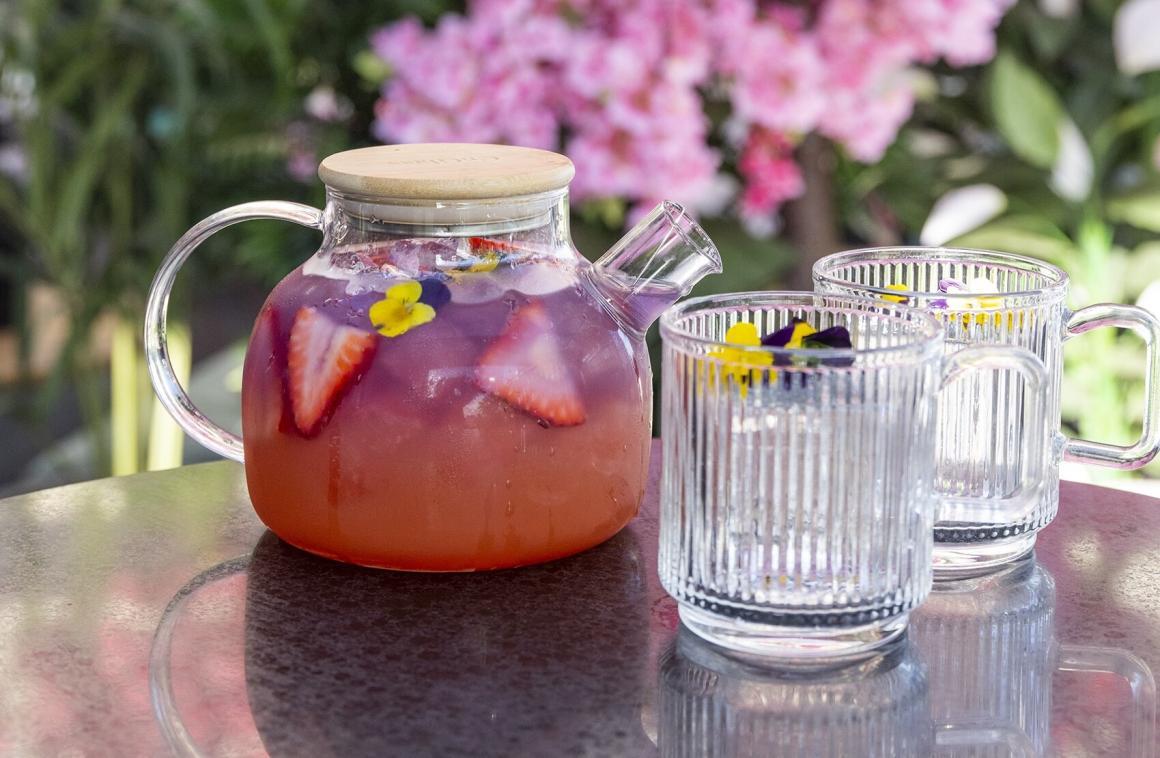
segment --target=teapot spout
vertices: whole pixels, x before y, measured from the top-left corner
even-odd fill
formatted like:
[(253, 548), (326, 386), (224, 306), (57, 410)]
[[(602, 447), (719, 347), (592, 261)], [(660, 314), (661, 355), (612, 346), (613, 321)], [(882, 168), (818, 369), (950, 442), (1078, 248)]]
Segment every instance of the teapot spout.
[(721, 273), (722, 267), (719, 252), (704, 230), (692, 219), (680, 204), (665, 200), (658, 205), (600, 258), (589, 270), (590, 281), (620, 322), (638, 332), (644, 332), (665, 309), (687, 294), (698, 281), (708, 274)]

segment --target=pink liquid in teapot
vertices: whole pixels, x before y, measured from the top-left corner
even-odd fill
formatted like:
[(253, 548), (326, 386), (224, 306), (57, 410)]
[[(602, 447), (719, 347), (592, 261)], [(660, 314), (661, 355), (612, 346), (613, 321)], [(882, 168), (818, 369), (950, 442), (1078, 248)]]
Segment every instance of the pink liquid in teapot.
[(243, 416), (246, 473), (251, 499), (260, 518), (283, 539), (306, 550), (354, 563), (399, 569), (456, 571), (518, 566), (566, 556), (604, 541), (636, 514), (645, 485), (650, 439), (651, 381), (644, 341), (627, 335), (581, 281), (586, 263), (575, 260), (509, 261), (468, 270), (417, 272), (413, 260), (405, 277), (389, 265), (367, 271), (365, 254), (358, 274), (313, 259), (276, 286), (255, 324), (244, 369)]

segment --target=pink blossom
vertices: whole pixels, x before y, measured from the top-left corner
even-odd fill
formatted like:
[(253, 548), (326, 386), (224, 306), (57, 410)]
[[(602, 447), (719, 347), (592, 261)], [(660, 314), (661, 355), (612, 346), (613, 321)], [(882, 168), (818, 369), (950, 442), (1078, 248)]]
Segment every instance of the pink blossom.
[(504, 142), (549, 148), (556, 143), (558, 126), (552, 103), (555, 96), (551, 81), (539, 75), (532, 64), (559, 54), (562, 42), (559, 24), (541, 23), (536, 26), (541, 41), (555, 39), (555, 44), (544, 48), (532, 44), (514, 45), (504, 43), (503, 28), (448, 14), (430, 33), (416, 38), (413, 22), (400, 22), (402, 27), (391, 34), (377, 34), (373, 41), (376, 51), (385, 57), (396, 72), (376, 107), (375, 135), (385, 141), (409, 142), (424, 141)]
[(645, 85), (649, 75), (648, 62), (629, 41), (611, 40), (595, 33), (578, 33), (573, 36), (570, 59), (565, 62), (562, 82), (568, 89), (569, 93), (585, 101), (597, 101), (617, 93), (632, 92), (639, 90)]
[(994, 29), (1014, 0), (914, 0), (905, 4), (905, 14), (920, 21), (916, 26), (919, 60), (928, 62), (937, 57), (942, 57), (953, 66), (975, 65), (989, 60), (995, 55), (995, 42)]
[(906, 72), (899, 69), (866, 67), (861, 73), (852, 73), (832, 84), (829, 105), (819, 124), (819, 131), (844, 145), (852, 157), (864, 162), (872, 162), (879, 159), (894, 140), (898, 130), (911, 114), (913, 108), (914, 94)]
[(665, 78), (671, 81), (687, 84), (701, 84), (709, 77), (714, 56), (714, 46), (708, 32), (720, 21), (700, 4), (689, 2), (667, 4), (666, 28), (668, 36), (668, 47), (663, 64)]
[(738, 161), (738, 169), (746, 183), (739, 200), (739, 210), (746, 218), (772, 214), (785, 201), (799, 196), (804, 190), (804, 182), (799, 168), (793, 159), (791, 143), (784, 137), (773, 132), (757, 129), (752, 132)]
[(824, 63), (813, 37), (787, 28), (781, 24), (760, 20), (744, 31), (723, 50), (721, 60), (722, 71), (733, 78), (732, 103), (737, 115), (742, 119), (778, 131), (805, 133), (813, 128), (826, 107), (825, 76)]
[(376, 55), (400, 69), (408, 63), (419, 60), (426, 51), (426, 33), (420, 21), (413, 17), (408, 17), (376, 31), (371, 37), (371, 45)]
[[(466, 16), (446, 15), (430, 31), (411, 18), (374, 33), (370, 44), (393, 70), (375, 110), (374, 135), (388, 142), (445, 141), (505, 142), (566, 150), (578, 168), (572, 191), (576, 198), (624, 198), (633, 213), (645, 210), (658, 198), (672, 198), (695, 206), (721, 195), (721, 157), (712, 143), (740, 146), (736, 170), (743, 182), (735, 205), (745, 218), (769, 217), (782, 203), (802, 192), (802, 179), (792, 155), (792, 141), (816, 131), (838, 142), (855, 160), (879, 160), (914, 109), (912, 66), (944, 59), (952, 66), (982, 63), (994, 54), (994, 29), (1013, 0), (814, 0), (810, 3), (748, 0), (470, 0)], [(731, 112), (714, 126), (706, 112), (727, 105)]]
[(822, 54), (827, 62), (827, 104), (817, 127), (821, 133), (844, 145), (851, 156), (866, 163), (878, 160), (893, 141), (899, 128), (911, 114), (914, 95), (906, 68), (920, 49), (914, 34), (924, 6), (932, 0), (890, 0), (881, 3), (868, 0), (829, 0), (819, 15), (817, 33)]
[(718, 154), (708, 147), (704, 130), (695, 128), (666, 128), (673, 123), (695, 124), (705, 119), (701, 111), (688, 112), (696, 98), (678, 90), (670, 93), (643, 92), (628, 100), (611, 103), (607, 110), (608, 119), (581, 117), (578, 121), (582, 126), (567, 143), (567, 150), (578, 170), (571, 190), (578, 198), (615, 196), (633, 198), (667, 197), (694, 204), (710, 187), (719, 162)]

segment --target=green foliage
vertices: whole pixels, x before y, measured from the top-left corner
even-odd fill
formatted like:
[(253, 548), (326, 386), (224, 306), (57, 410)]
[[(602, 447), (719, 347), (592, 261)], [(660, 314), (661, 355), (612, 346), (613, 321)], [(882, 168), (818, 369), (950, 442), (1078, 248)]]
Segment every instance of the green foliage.
[(1059, 152), (1059, 126), (1062, 116), (1062, 107), (1054, 92), (1033, 70), (1022, 63), (1011, 52), (1004, 50), (999, 53), (991, 67), (990, 95), (991, 107), (997, 127), (1015, 154), (1031, 164), (1043, 168), (1050, 168)]
[[(364, 49), (369, 32), (402, 11), (433, 19), (449, 3), (411, 0), (380, 11), (335, 1), (281, 0), (190, 0), (159, 2), (124, 0), (79, 5), (61, 0), (21, 0), (0, 25), (0, 63), (5, 71), (27, 73), (36, 82), (35, 111), (15, 124), (16, 136), (26, 151), (28, 170), (24, 182), (0, 179), (0, 214), (19, 232), (28, 272), (63, 287), (73, 303), (138, 304), (157, 262), (180, 233), (198, 219), (230, 203), (270, 196), (319, 203), (322, 194), (315, 180), (294, 181), (285, 167), (296, 149), (321, 154), (368, 141), (374, 91), (365, 88), (350, 62)], [(219, 248), (212, 267), (235, 273), (239, 256), (266, 277), (296, 260), (314, 243), (304, 236), (287, 244), (278, 231), (241, 232), (229, 256)], [(336, 123), (314, 121), (303, 110), (305, 95), (321, 84), (352, 100), (351, 116)], [(283, 243), (293, 251), (271, 257), (272, 250)]]
[(1154, 182), (1118, 196), (1109, 198), (1106, 207), (1109, 221), (1128, 224), (1142, 230), (1160, 232), (1160, 182)]
[[(32, 280), (47, 281), (63, 293), (73, 329), (60, 367), (40, 396), (46, 407), (67, 381), (82, 392), (91, 428), (99, 429), (107, 404), (94, 392), (93, 370), (80, 360), (90, 325), (101, 311), (113, 309), (137, 323), (149, 283), (163, 253), (197, 220), (232, 203), (261, 198), (279, 198), (321, 204), (322, 192), (316, 181), (293, 180), (286, 167), (295, 156), (319, 155), (367, 142), (375, 92), (365, 87), (350, 63), (374, 28), (404, 11), (431, 18), (447, 8), (447, 3), (414, 0), (383, 8), (326, 0), (108, 0), (81, 4), (60, 0), (15, 0), (0, 7), (0, 81), (32, 81), (31, 105), (0, 126), (0, 141), (13, 139), (22, 147), (26, 166), (19, 179), (0, 175), (0, 222), (5, 228), (0, 255), (0, 276), (17, 292)], [(179, 286), (245, 277), (274, 282), (318, 245), (314, 235), (273, 224), (250, 224), (224, 235), (201, 250)], [(311, 118), (304, 110), (305, 96), (319, 86), (331, 88), (350, 100), (348, 117), (326, 122)], [(177, 294), (177, 318), (188, 299)]]
[[(1133, 302), (1150, 282), (1160, 279), (1160, 179), (1153, 157), (1160, 134), (1160, 71), (1130, 77), (1117, 70), (1111, 38), (1116, 3), (1081, 3), (1070, 18), (1044, 17), (1037, 3), (1023, 0), (1007, 15), (1000, 29), (998, 56), (987, 66), (976, 70), (936, 72), (943, 91), (921, 104), (896, 146), (879, 165), (863, 168), (850, 164), (842, 166), (845, 214), (861, 237), (914, 242), (934, 202), (948, 190), (985, 182), (1001, 189), (1008, 199), (1005, 213), (955, 239), (952, 244), (1026, 254), (1052, 262), (1070, 272), (1074, 307), (1096, 302)], [(1068, 343), (1066, 355), (1064, 422), (1072, 431), (1090, 439), (1123, 444), (1134, 440), (1141, 422), (1144, 349), (1134, 334), (1099, 329)], [(1064, 133), (1074, 124), (1070, 144)], [(897, 212), (873, 213), (884, 206)], [(1070, 170), (1071, 184), (1060, 178)]]

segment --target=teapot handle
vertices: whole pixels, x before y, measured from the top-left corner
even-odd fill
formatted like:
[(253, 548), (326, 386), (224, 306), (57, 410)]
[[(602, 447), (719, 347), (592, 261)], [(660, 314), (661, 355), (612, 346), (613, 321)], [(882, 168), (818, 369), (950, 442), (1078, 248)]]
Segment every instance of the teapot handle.
[(244, 555), (213, 566), (187, 582), (171, 599), (164, 610), (153, 637), (149, 652), (147, 671), (150, 697), (159, 727), (176, 756), (200, 756), (195, 740), (186, 727), (180, 710), (177, 704), (172, 680), (171, 661), (172, 643), (176, 627), (186, 604), (192, 596), (209, 585), (246, 573), (251, 560), (251, 555)]
[(166, 324), (169, 299), (176, 274), (194, 250), (204, 241), (221, 229), (246, 220), (263, 219), (285, 220), (310, 228), (322, 230), (323, 212), (310, 206), (286, 201), (259, 201), (236, 205), (211, 215), (190, 229), (177, 241), (164, 258), (151, 286), (145, 311), (144, 336), (145, 353), (152, 385), (161, 403), (188, 435), (211, 451), (239, 462), (243, 462), (243, 446), (241, 438), (213, 422), (196, 407), (176, 376), (169, 355), (166, 334)]

